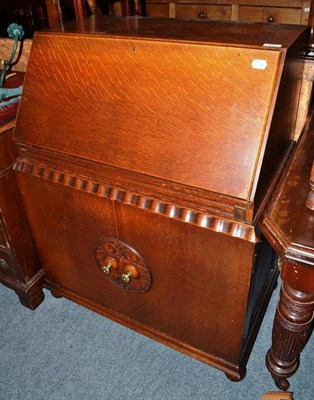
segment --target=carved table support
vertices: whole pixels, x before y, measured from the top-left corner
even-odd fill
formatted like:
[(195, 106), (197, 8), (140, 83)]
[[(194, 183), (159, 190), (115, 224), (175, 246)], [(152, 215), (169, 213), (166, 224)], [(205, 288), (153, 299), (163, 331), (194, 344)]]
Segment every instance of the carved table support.
[(283, 390), (287, 390), (290, 386), (287, 379), (295, 373), (299, 365), (299, 356), (310, 336), (313, 324), (314, 302), (314, 293), (306, 293), (296, 290), (284, 282), (282, 286), (279, 303), (277, 309), (274, 323), (272, 341), (272, 346), (267, 355), (267, 366), (271, 373), (277, 386)]
[(299, 365), (300, 354), (307, 342), (312, 332), (314, 315), (314, 217), (313, 211), (314, 207), (313, 189), (314, 173), (313, 161), (314, 157), (314, 114), (313, 112), (308, 125), (304, 130), (288, 162), (284, 173), (265, 214), (262, 223), (262, 231), (283, 261), (281, 268), (282, 289), (273, 327), (272, 346), (266, 357), (267, 366), (279, 388), (286, 391), (289, 387), (289, 383), (287, 379), (295, 373)]

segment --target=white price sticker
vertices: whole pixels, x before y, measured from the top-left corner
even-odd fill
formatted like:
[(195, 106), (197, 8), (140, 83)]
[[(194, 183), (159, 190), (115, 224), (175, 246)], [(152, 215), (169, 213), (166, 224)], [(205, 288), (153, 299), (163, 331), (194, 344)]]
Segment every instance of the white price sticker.
[(280, 48), (282, 47), (282, 44), (265, 43), (264, 43), (263, 46), (264, 47)]
[(267, 61), (262, 59), (254, 59), (252, 62), (252, 68), (254, 69), (265, 70), (267, 67)]

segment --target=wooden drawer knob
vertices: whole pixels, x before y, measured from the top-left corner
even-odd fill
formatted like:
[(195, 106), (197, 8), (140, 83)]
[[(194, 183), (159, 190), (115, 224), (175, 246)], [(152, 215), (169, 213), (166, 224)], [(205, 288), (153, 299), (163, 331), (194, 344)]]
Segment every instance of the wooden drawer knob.
[(204, 19), (206, 16), (205, 12), (199, 12), (198, 16), (200, 19)]
[(273, 23), (274, 21), (274, 17), (273, 16), (269, 16), (267, 19), (268, 24), (269, 23)]

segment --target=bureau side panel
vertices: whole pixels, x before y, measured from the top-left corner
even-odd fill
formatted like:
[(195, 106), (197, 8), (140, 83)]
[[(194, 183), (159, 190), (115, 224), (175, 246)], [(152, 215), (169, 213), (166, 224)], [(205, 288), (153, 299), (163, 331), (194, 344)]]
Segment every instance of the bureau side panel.
[(270, 128), (269, 136), (261, 168), (260, 178), (258, 182), (255, 196), (255, 212), (259, 215), (267, 200), (267, 191), (270, 196), (270, 194), (274, 184), (282, 172), (278, 173), (283, 166), (293, 145), (302, 82), (305, 56), (307, 51), (307, 46), (310, 30), (306, 30), (288, 50), (280, 84), (273, 117)]

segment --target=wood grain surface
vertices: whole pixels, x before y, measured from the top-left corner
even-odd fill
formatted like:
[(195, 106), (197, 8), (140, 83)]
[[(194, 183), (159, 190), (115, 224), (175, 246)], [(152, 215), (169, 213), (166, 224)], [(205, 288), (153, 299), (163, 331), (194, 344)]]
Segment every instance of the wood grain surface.
[[(244, 199), (249, 199), (265, 133), (265, 128), (272, 102), (280, 55), (278, 51), (209, 46), (103, 38), (71, 39), (61, 36), (48, 37), (39, 35), (34, 39), (32, 56), (24, 89), (21, 109), (16, 131), (16, 140), (53, 150), (64, 152), (103, 163)], [(251, 68), (254, 60), (262, 60), (268, 67), (262, 70)], [(58, 123), (64, 114), (68, 116), (63, 124)], [(41, 126), (41, 136), (36, 135), (37, 126)], [(42, 66), (37, 68), (39, 58)]]

